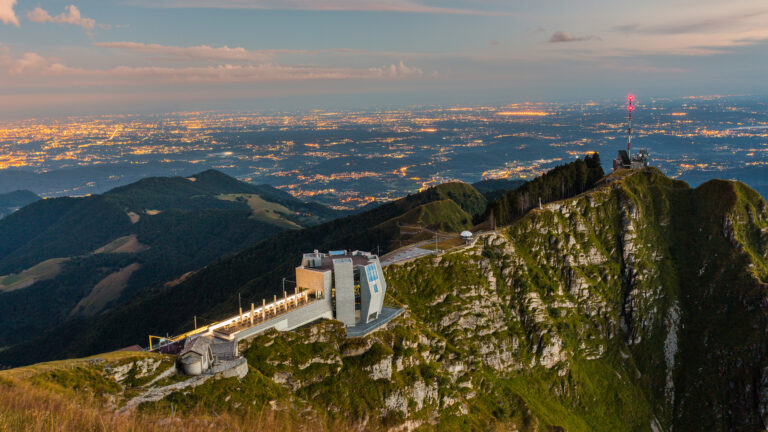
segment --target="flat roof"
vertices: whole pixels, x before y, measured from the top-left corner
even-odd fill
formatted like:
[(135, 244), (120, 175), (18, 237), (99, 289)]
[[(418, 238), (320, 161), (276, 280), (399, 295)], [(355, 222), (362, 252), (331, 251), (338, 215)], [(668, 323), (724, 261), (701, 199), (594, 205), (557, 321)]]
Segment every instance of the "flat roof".
[(344, 255), (338, 255), (326, 256), (322, 258), (321, 265), (315, 267), (305, 266), (301, 267), (306, 269), (322, 271), (329, 270), (333, 270), (333, 261), (338, 260), (348, 260), (352, 261), (353, 267), (360, 266), (364, 266), (373, 262), (374, 260), (364, 255), (358, 255), (346, 254)]

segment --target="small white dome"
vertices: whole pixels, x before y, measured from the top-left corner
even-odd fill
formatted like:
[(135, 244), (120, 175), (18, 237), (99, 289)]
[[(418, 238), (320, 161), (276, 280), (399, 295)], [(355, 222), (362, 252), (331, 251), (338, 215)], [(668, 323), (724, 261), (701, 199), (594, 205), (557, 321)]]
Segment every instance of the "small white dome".
[(459, 235), (463, 238), (472, 238), (473, 236), (472, 232), (468, 231), (464, 231)]

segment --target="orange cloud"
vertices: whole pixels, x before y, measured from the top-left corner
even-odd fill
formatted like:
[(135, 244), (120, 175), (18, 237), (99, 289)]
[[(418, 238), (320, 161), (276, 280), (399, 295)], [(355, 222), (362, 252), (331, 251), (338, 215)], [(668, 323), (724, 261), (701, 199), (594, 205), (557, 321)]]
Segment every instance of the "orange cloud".
[(250, 64), (240, 65), (226, 64), (211, 66), (181, 67), (180, 68), (148, 66), (144, 67), (120, 66), (108, 69), (91, 69), (71, 67), (44, 57), (36, 53), (28, 52), (21, 57), (11, 61), (8, 69), (9, 75), (29, 77), (33, 76), (65, 78), (86, 78), (88, 84), (129, 84), (134, 82), (149, 83), (233, 83), (285, 81), (338, 80), (348, 79), (365, 80), (415, 78), (423, 76), (423, 70), (408, 66), (403, 62), (386, 66), (365, 69), (327, 66), (286, 66), (275, 64)]
[(471, 2), (467, 2), (465, 7), (448, 7), (432, 6), (419, 1), (407, 0), (258, 0), (154, 0), (149, 5), (153, 7), (192, 8), (196, 7), (207, 8), (282, 10), (344, 11), (381, 12), (419, 13), (472, 15), (499, 16), (513, 15), (505, 11), (476, 9)]
[(9, 70), (9, 74), (18, 76), (27, 74), (28, 73), (35, 73), (45, 68), (50, 67), (49, 61), (43, 57), (35, 53), (30, 52), (25, 54), (20, 58), (12, 61)]
[(19, 22), (13, 8), (17, 1), (18, 0), (0, 0), (0, 21), (5, 24), (12, 25), (19, 27)]
[(140, 53), (172, 60), (219, 60), (265, 62), (272, 59), (274, 51), (247, 50), (241, 47), (237, 47), (231, 48), (227, 46), (217, 47), (213, 47), (206, 45), (188, 47), (170, 46), (155, 44), (148, 44), (132, 42), (103, 42), (92, 44), (101, 47)]
[(31, 11), (27, 12), (27, 18), (31, 21), (37, 23), (43, 23), (48, 22), (69, 24), (82, 27), (87, 30), (93, 29), (96, 24), (94, 19), (82, 17), (78, 7), (71, 5), (66, 7), (64, 12), (56, 16), (52, 16), (44, 9), (38, 6)]

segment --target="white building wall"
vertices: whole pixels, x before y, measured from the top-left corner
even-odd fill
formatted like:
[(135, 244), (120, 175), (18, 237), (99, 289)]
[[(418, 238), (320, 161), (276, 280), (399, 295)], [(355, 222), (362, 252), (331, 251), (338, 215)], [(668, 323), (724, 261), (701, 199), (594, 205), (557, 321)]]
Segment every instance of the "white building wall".
[(383, 307), (384, 300), (387, 287), (387, 284), (380, 261), (377, 256), (374, 263), (377, 269), (380, 276), (380, 281), (381, 285), (380, 290), (380, 296), (376, 297), (377, 302), (375, 305), (377, 311), (380, 313)]
[(353, 326), (356, 324), (355, 311), (354, 274), (352, 260), (347, 258), (333, 260), (335, 289), (335, 303), (336, 319), (342, 322), (347, 326)]
[(359, 266), (358, 269), (360, 273), (361, 289), (361, 322), (366, 323), (377, 318), (381, 310), (381, 304), (384, 294), (385, 286), (380, 269), (373, 262), (365, 266)]

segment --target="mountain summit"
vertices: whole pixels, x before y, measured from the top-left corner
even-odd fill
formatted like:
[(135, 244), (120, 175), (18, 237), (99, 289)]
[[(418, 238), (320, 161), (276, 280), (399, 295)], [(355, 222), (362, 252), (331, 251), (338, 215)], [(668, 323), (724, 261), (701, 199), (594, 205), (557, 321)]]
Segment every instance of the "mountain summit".
[(756, 430), (764, 428), (768, 394), (768, 338), (765, 333), (768, 310), (765, 302), (768, 277), (768, 206), (758, 194), (739, 182), (713, 180), (693, 189), (652, 168), (614, 173), (593, 191), (535, 209), (502, 231), (484, 236), (474, 250), (388, 269), (392, 295), (409, 306), (412, 316), (438, 335), (445, 348), (431, 353), (445, 371), (460, 370), (449, 379), (469, 383), (483, 392), (461, 390), (449, 397), (461, 400), (469, 414), (486, 410), (498, 413), (500, 420), (577, 430)]
[[(764, 430), (768, 411), (768, 307), (765, 302), (768, 277), (768, 205), (757, 193), (739, 182), (714, 180), (693, 189), (650, 168), (612, 173), (594, 188), (571, 198), (543, 204), (496, 230), (479, 233), (475, 242), (450, 252), (386, 267), (388, 301), (406, 307), (406, 313), (366, 338), (345, 338), (342, 325), (328, 320), (290, 332), (268, 331), (240, 347), (250, 367), (245, 378), (214, 379), (143, 404), (143, 412), (161, 419), (172, 405), (182, 420), (196, 425), (201, 414), (213, 410), (230, 418), (252, 418), (252, 409), (298, 416), (308, 425), (367, 429), (392, 428), (438, 430), (558, 430), (579, 431)], [(105, 380), (111, 400), (119, 406), (139, 394), (156, 391), (156, 377), (170, 366), (162, 356), (136, 353), (130, 361), (109, 355), (98, 362), (77, 362), (81, 375)], [(352, 235), (356, 224), (406, 212), (424, 196), (414, 196), (361, 215), (323, 226), (321, 231), (340, 240)], [(2, 373), (8, 378), (33, 375), (55, 393), (77, 377), (32, 367)], [(232, 272), (245, 267), (252, 250), (201, 272), (203, 280), (239, 280)], [(120, 364), (144, 371), (141, 380), (114, 374)], [(274, 239), (270, 251), (285, 250), (288, 240)], [(203, 284), (190, 280), (185, 287), (191, 294)], [(310, 229), (304, 237), (322, 238)], [(458, 207), (473, 206), (470, 198)], [(47, 368), (73, 367), (68, 363)]]

